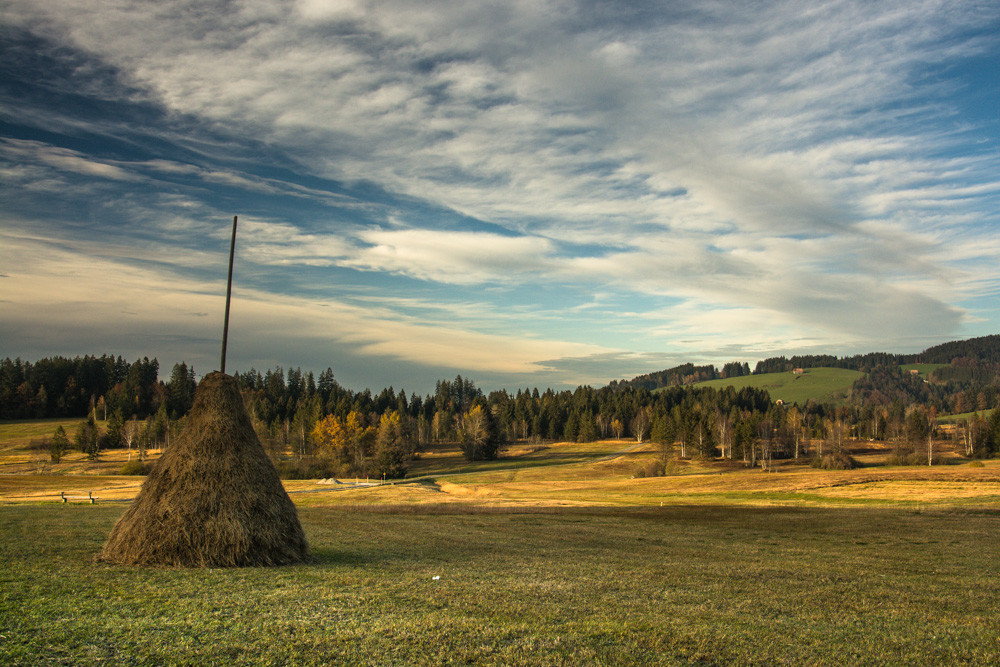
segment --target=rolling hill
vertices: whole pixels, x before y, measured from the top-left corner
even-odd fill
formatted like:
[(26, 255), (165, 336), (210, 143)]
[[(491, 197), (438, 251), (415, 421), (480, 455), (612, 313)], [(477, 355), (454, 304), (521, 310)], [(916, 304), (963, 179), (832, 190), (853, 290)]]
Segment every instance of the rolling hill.
[(822, 403), (840, 404), (846, 402), (853, 383), (864, 374), (860, 371), (838, 368), (807, 368), (800, 375), (789, 372), (772, 373), (711, 380), (699, 383), (695, 386), (722, 388), (726, 386), (732, 386), (738, 389), (745, 387), (761, 388), (767, 391), (773, 399), (803, 405), (810, 399)]

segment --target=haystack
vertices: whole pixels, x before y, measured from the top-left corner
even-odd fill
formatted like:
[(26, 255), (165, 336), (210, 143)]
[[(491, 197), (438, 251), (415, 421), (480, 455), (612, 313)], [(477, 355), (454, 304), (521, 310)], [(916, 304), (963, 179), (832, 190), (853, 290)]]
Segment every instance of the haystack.
[(207, 375), (198, 386), (193, 405), (181, 434), (175, 438), (154, 466), (132, 505), (114, 526), (98, 560), (121, 564), (197, 566), (254, 566), (290, 564), (306, 560), (307, 544), (294, 506), (281, 483), (276, 470), (256, 436), (233, 377), (217, 372)]

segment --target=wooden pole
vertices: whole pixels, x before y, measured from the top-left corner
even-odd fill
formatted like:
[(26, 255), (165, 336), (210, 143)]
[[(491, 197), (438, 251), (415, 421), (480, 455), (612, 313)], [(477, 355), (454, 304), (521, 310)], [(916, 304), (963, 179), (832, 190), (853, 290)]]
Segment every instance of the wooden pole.
[(237, 224), (237, 217), (234, 214), (229, 262), (228, 277), (225, 312), (224, 327), (222, 342), (221, 359), (221, 366), (220, 371), (225, 374), (226, 364), (226, 357), (229, 321), (232, 283), (233, 270)]

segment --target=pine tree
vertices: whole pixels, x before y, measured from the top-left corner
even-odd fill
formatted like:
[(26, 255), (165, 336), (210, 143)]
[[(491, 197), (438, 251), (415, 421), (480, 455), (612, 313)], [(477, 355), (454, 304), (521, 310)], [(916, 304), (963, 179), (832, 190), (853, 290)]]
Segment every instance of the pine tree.
[(56, 430), (49, 444), (50, 456), (53, 463), (59, 463), (62, 457), (69, 448), (69, 441), (67, 436), (63, 427), (59, 426)]
[(121, 410), (117, 409), (107, 421), (106, 428), (106, 433), (103, 438), (103, 449), (111, 449), (120, 447), (123, 441), (124, 425), (124, 421)]
[(412, 456), (414, 451), (413, 439), (404, 422), (405, 418), (397, 411), (391, 411), (382, 415), (377, 432), (373, 465), (376, 475), (387, 478), (399, 478), (405, 475), (407, 468), (407, 463)]
[(92, 414), (86, 421), (82, 422), (77, 431), (75, 442), (77, 447), (91, 460), (97, 460), (100, 452), (98, 432), (97, 426)]

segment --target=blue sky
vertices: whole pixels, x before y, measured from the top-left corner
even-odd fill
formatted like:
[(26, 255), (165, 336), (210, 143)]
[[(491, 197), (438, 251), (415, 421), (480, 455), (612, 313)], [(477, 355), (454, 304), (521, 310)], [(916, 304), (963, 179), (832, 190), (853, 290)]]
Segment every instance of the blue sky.
[(1000, 332), (1000, 3), (917, 0), (870, 2), (525, 2), (5, 0), (0, 24), (0, 355), (25, 358), (92, 353), (157, 356), (166, 368), (184, 359), (201, 374), (217, 368), (232, 215), (240, 218), (228, 369), (330, 366), (345, 386), (431, 391), (435, 380), (461, 373), (486, 388), (599, 384), (688, 362), (718, 364), (796, 353), (914, 352), (939, 342)]

